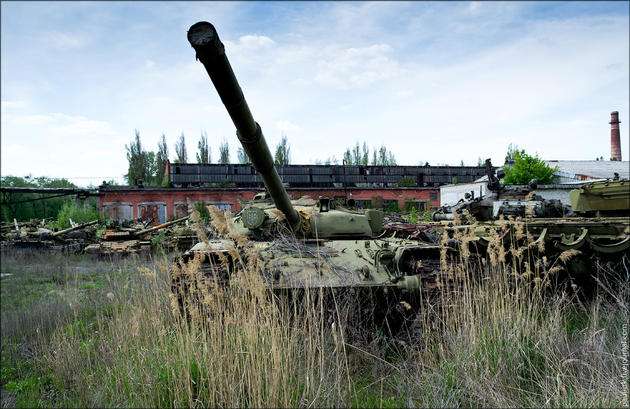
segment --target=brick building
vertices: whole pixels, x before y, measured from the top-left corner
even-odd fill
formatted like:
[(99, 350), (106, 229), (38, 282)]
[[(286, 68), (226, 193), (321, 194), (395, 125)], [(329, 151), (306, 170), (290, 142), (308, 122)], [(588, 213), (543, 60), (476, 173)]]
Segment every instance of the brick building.
[[(387, 207), (394, 203), (402, 209), (411, 204), (422, 210), (440, 206), (439, 185), (455, 182), (471, 182), (484, 174), (484, 167), (415, 166), (362, 166), (288, 165), (276, 167), (290, 197), (296, 199), (305, 196), (316, 198), (320, 196), (334, 197), (352, 197), (360, 208), (374, 208)], [(113, 186), (102, 184), (99, 189), (101, 212), (113, 219), (135, 219), (152, 220), (156, 223), (165, 221), (172, 217), (181, 217), (188, 214), (188, 203), (201, 201), (234, 211), (241, 210), (240, 201), (253, 199), (254, 195), (265, 189), (262, 180), (251, 165), (189, 164), (167, 164), (167, 171), (172, 187), (167, 188), (148, 186)]]

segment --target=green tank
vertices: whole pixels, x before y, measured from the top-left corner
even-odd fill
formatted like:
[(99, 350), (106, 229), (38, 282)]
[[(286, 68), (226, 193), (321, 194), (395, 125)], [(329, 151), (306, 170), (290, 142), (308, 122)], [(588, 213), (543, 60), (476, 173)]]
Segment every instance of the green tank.
[(626, 179), (614, 179), (604, 181), (590, 182), (581, 187), (570, 192), (570, 201), (574, 212), (583, 216), (621, 216), (630, 217), (630, 180)]
[[(404, 301), (413, 308), (420, 290), (427, 292), (436, 285), (440, 271), (440, 246), (411, 240), (378, 237), (382, 232), (383, 213), (378, 210), (357, 211), (353, 209), (351, 200), (341, 204), (327, 197), (290, 199), (274, 166), (273, 160), (260, 126), (254, 119), (233, 72), (215, 28), (209, 22), (199, 22), (189, 28), (188, 39), (212, 81), (236, 128), (237, 137), (256, 170), (262, 176), (267, 192), (256, 196), (254, 200), (242, 203), (245, 207), (226, 223), (232, 227), (223, 230), (218, 238), (198, 243), (182, 256), (182, 263), (188, 263), (196, 256), (202, 258), (201, 270), (206, 276), (228, 281), (233, 271), (244, 268), (253, 251), (264, 264), (264, 281), (269, 290), (284, 290), (312, 288), (364, 289), (387, 305)], [(234, 249), (240, 253), (235, 258)]]

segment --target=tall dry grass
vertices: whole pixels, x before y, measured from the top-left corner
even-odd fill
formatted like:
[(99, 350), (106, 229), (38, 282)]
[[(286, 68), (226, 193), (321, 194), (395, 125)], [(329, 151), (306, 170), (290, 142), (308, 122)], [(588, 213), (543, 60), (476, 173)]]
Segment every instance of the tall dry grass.
[[(342, 301), (331, 310), (322, 291), (306, 291), (299, 297), (281, 298), (265, 290), (263, 264), (243, 238), (235, 237), (242, 251), (230, 250), (237, 267), (228, 286), (200, 274), (201, 256), (186, 264), (173, 266), (165, 260), (146, 266), (128, 263), (109, 275), (101, 298), (93, 301), (98, 308), (89, 320), (82, 315), (82, 303), (66, 298), (74, 319), (62, 321), (50, 336), (40, 336), (33, 360), (54, 375), (54, 389), (61, 391), (59, 401), (68, 406), (181, 407), (227, 406), (232, 407), (360, 406), (381, 407), (415, 406), (426, 407), (487, 406), (508, 407), (571, 406), (621, 406), (626, 402), (620, 392), (623, 384), (622, 327), (627, 322), (630, 287), (627, 276), (589, 301), (578, 300), (570, 288), (551, 291), (556, 276), (574, 254), (568, 252), (555, 260), (544, 260), (519, 224), (512, 232), (523, 244), (504, 250), (498, 235), (492, 235), (487, 256), (477, 260), (471, 248), (474, 226), (452, 237), (463, 244), (456, 263), (449, 263), (445, 250), (443, 264), (457, 279), (454, 291), (446, 281), (437, 300), (425, 300), (419, 320), (423, 322), (421, 334), (404, 343), (380, 336), (377, 329), (371, 343), (357, 343), (347, 336), (349, 323)], [(171, 290), (171, 276), (186, 283), (186, 293), (180, 303)], [(213, 213), (219, 229), (229, 234), (229, 221)], [(425, 308), (430, 301), (435, 308)]]

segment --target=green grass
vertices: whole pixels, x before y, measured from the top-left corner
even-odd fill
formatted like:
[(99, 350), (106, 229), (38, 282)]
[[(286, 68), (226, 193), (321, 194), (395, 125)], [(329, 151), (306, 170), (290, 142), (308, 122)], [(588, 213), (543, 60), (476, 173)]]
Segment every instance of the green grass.
[[(627, 320), (628, 310), (606, 298), (598, 298), (584, 305), (562, 297), (546, 299), (506, 299), (498, 279), (451, 302), (442, 319), (447, 329), (428, 331), (417, 345), (401, 345), (378, 334), (370, 343), (343, 345), (328, 323), (312, 317), (287, 319), (253, 288), (231, 291), (228, 303), (214, 303), (221, 298), (213, 293), (207, 308), (215, 318), (195, 317), (179, 321), (171, 309), (166, 259), (159, 262), (126, 260), (114, 263), (76, 256), (3, 256), (1, 272), (13, 275), (1, 278), (2, 345), (0, 383), (3, 407), (89, 407), (257, 406), (432, 407), (549, 407), (620, 406), (622, 402), (616, 393), (621, 373), (619, 354), (622, 326)], [(627, 301), (629, 292), (625, 289), (615, 296)]]

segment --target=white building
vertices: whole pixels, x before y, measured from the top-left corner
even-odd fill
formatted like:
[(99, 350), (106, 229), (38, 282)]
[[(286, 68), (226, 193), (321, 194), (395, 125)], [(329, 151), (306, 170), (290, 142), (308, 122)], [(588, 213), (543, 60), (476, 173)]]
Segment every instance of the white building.
[[(554, 173), (556, 184), (542, 185), (538, 186), (535, 193), (547, 200), (556, 199), (567, 205), (571, 205), (569, 198), (569, 192), (580, 187), (585, 183), (596, 180), (612, 179), (616, 172), (622, 180), (630, 178), (630, 161), (597, 161), (593, 160), (581, 161), (547, 160), (546, 163), (551, 167), (558, 167), (558, 171)], [(472, 183), (451, 185), (444, 185), (440, 187), (440, 206), (452, 205), (463, 199), (466, 193), (472, 193), (474, 198), (486, 194), (486, 187), (487, 177), (485, 176)]]

